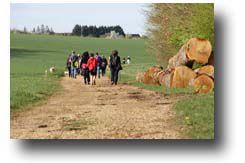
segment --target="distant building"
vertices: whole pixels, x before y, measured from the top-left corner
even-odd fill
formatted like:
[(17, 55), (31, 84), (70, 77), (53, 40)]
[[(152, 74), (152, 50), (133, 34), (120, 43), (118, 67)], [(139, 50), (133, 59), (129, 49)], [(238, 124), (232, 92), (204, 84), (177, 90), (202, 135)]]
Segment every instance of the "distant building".
[(141, 37), (140, 34), (126, 34), (126, 38), (131, 38), (129, 39), (134, 38), (140, 38)]
[[(119, 34), (118, 32), (112, 31), (110, 33), (106, 33), (104, 36), (108, 39), (113, 39), (124, 38), (124, 36)], [(103, 36), (102, 35), (102, 37), (103, 37)]]
[(55, 35), (70, 36), (73, 34), (71, 33), (55, 33)]
[(130, 35), (134, 38), (140, 38), (141, 37), (140, 34), (132, 34)]
[(110, 34), (110, 39), (117, 39), (119, 37), (119, 33), (115, 32), (116, 31), (111, 31)]

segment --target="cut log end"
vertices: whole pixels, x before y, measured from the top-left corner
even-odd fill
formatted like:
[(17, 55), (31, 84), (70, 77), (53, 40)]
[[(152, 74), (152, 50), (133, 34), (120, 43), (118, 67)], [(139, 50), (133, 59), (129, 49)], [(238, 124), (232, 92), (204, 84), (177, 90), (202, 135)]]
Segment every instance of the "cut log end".
[(157, 66), (150, 67), (144, 74), (143, 82), (146, 84), (158, 84), (159, 86), (159, 81), (157, 79), (157, 73), (161, 71), (162, 71), (163, 68), (162, 67), (157, 65)]
[(214, 86), (214, 82), (212, 78), (207, 75), (203, 74), (199, 76), (195, 79), (194, 80), (193, 85), (195, 93), (208, 93), (212, 91), (213, 91)]
[(193, 38), (189, 40), (186, 45), (187, 46), (186, 53), (187, 56), (189, 60), (193, 60), (197, 62), (198, 63), (204, 64), (208, 63), (208, 61), (212, 51), (212, 47), (210, 42), (208, 40), (204, 39), (197, 38)]
[(196, 77), (196, 73), (191, 69), (185, 66), (179, 66), (175, 68), (173, 72), (173, 75), (171, 83), (171, 87), (182, 88), (189, 86), (190, 81), (195, 79)]
[(209, 76), (213, 78), (214, 80), (214, 66), (210, 65), (205, 65), (207, 66), (204, 66), (200, 68), (193, 70), (199, 75), (204, 74)]

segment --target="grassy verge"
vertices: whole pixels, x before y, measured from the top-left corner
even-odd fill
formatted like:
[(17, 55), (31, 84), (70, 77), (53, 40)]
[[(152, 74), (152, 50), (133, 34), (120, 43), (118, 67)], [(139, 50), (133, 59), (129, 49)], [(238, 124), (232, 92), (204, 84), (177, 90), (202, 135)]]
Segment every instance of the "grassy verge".
[(12, 74), (11, 77), (10, 101), (11, 101), (10, 105), (11, 111), (19, 111), (24, 108), (38, 102), (40, 102), (48, 98), (51, 94), (60, 89), (60, 85), (58, 84), (57, 84), (59, 80), (62, 75), (61, 71), (55, 72), (57, 73), (47, 75), (47, 76), (39, 74), (27, 74), (23, 75), (19, 74)]
[(178, 101), (175, 105), (174, 108), (176, 111), (179, 118), (180, 123), (185, 125), (185, 127), (184, 134), (188, 135), (190, 138), (197, 139), (214, 139), (214, 93), (211, 93), (207, 94), (200, 94), (191, 96), (190, 98)]

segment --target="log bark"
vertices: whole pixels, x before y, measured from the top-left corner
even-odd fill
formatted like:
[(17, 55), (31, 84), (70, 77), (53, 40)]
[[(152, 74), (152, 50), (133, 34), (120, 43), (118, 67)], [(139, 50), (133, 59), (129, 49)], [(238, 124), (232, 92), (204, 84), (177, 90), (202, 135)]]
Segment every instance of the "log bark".
[(193, 85), (195, 93), (208, 93), (212, 91), (213, 91), (214, 86), (214, 82), (212, 78), (205, 74), (203, 74), (199, 76), (195, 79), (194, 80)]
[(159, 71), (156, 77), (157, 82), (158, 80), (159, 85), (162, 85), (161, 80), (164, 75), (165, 75), (165, 71), (163, 70), (161, 71)]
[(176, 55), (169, 59), (168, 68), (172, 68), (183, 65), (187, 65), (189, 63), (194, 61), (201, 64), (205, 64), (208, 63), (209, 58), (211, 54), (212, 48), (211, 44), (208, 40), (204, 39), (196, 38), (192, 38), (183, 45)]
[(186, 53), (186, 45), (183, 45), (177, 54), (170, 58), (168, 64), (168, 69), (170, 68), (174, 68), (178, 66), (185, 65), (187, 64), (188, 60)]
[(173, 71), (175, 70), (171, 69), (168, 69), (159, 74), (158, 80), (159, 80), (160, 85), (164, 87), (169, 88), (171, 87), (171, 84), (173, 76)]

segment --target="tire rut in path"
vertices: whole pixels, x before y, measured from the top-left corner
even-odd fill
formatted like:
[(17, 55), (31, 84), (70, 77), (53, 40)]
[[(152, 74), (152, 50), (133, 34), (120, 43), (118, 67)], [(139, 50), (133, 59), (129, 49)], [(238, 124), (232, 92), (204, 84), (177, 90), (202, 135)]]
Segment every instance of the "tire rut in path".
[(61, 83), (63, 90), (56, 93), (49, 98), (46, 103), (21, 112), (11, 112), (11, 138), (23, 139), (143, 139), (179, 139), (184, 137), (179, 132), (181, 127), (175, 124), (175, 114), (170, 108), (177, 99), (176, 97), (170, 97), (166, 98), (161, 94), (132, 86), (120, 84), (116, 86), (111, 86), (108, 79), (106, 78), (97, 79), (97, 86), (83, 85), (81, 77), (77, 79), (71, 79), (65, 76), (61, 81)]

